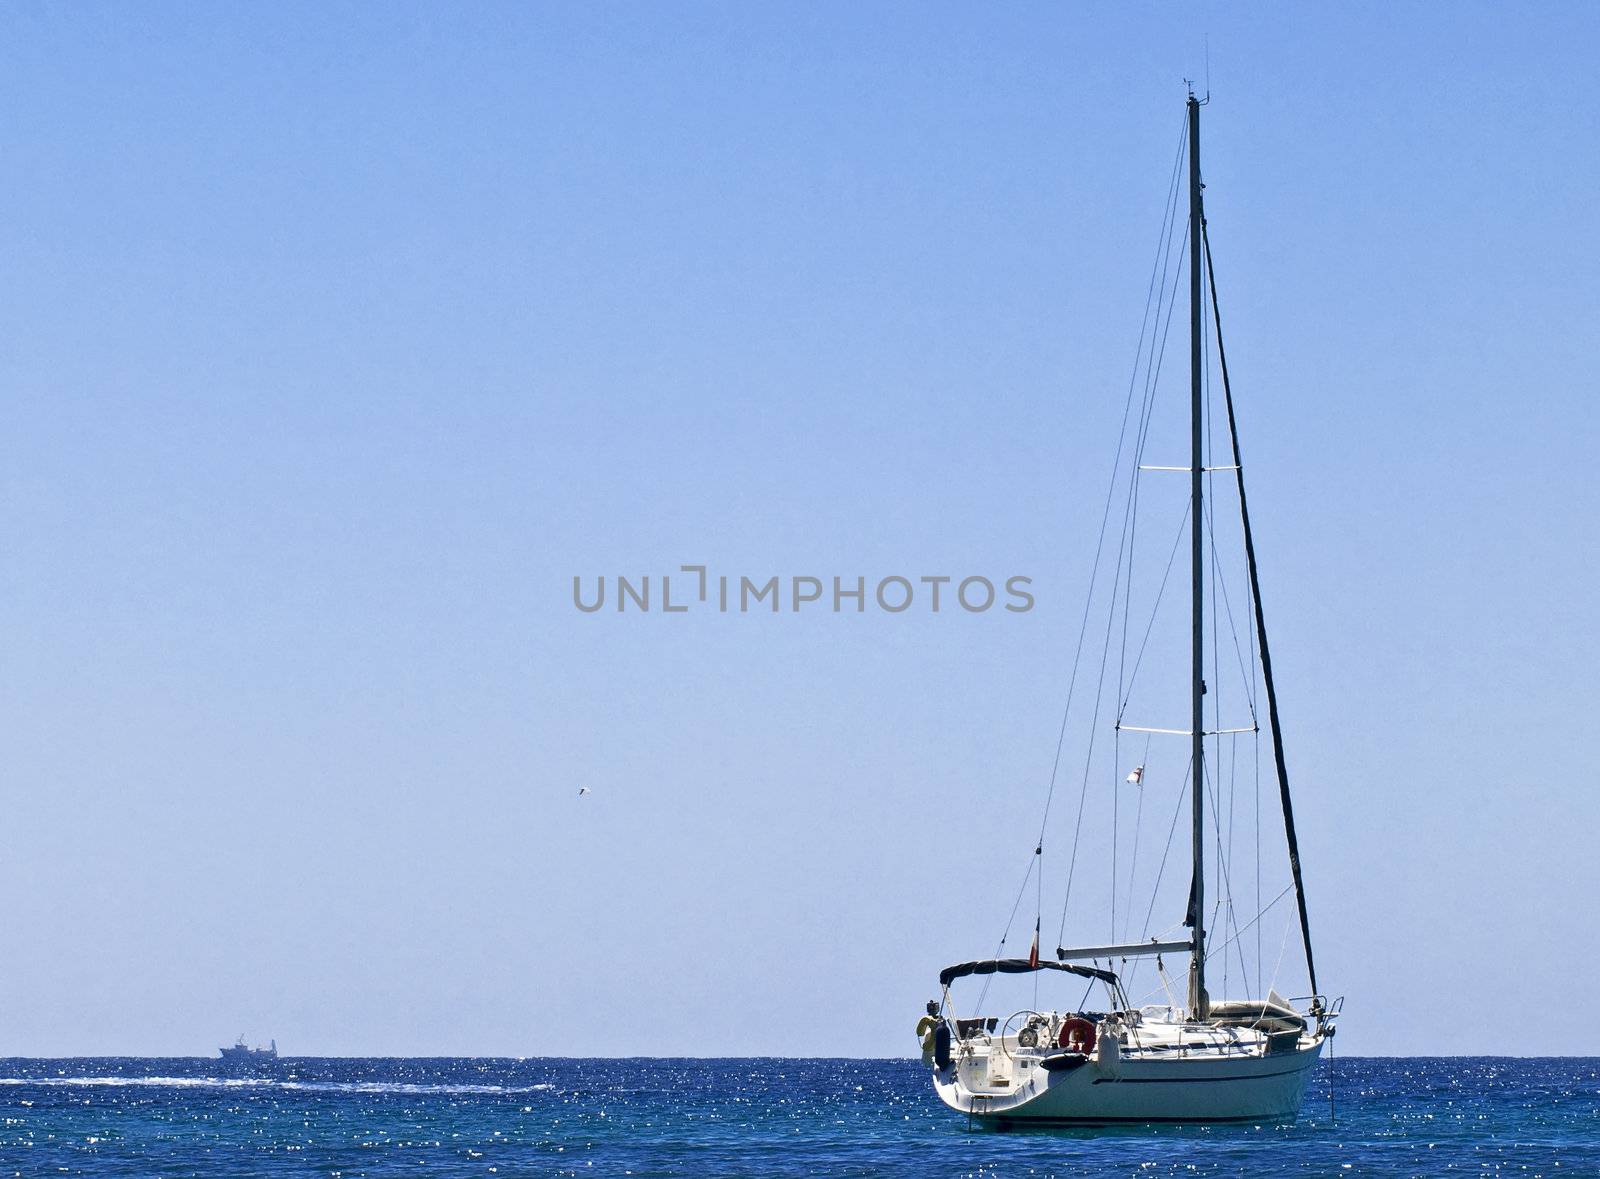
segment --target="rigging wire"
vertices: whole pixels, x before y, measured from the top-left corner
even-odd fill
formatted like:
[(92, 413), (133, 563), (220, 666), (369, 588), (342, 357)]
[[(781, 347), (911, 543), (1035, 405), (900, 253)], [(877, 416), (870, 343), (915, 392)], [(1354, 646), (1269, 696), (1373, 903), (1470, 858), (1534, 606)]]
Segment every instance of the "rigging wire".
[(1255, 927), (1259, 936), (1261, 919), (1286, 896), (1293, 890), (1292, 882), (1287, 885), (1262, 909), (1249, 921), (1235, 931), (1232, 937), (1217, 947), (1218, 951), (1224, 950), (1244, 933)]
[[(1253, 756), (1255, 904), (1259, 913), (1261, 906), (1261, 822), (1260, 761), (1260, 736), (1259, 727), (1252, 740)], [(1261, 995), (1262, 968), (1261, 926), (1256, 927), (1256, 994)], [(1251, 668), (1255, 668), (1254, 653), (1254, 628), (1249, 631), (1251, 647)]]
[[(1094, 564), (1069, 687), (1069, 701), (1075, 687), (1105, 539), (1111, 506), (1120, 477), (1127, 425), (1141, 366), (1146, 376), (1131, 463), (1130, 498), (1136, 485), (1138, 463), (1147, 434), (1155, 383), (1151, 376), (1152, 364), (1158, 375), (1176, 299), (1176, 279), (1171, 300), (1167, 298), (1167, 275), (1172, 269), (1172, 244), (1176, 235), (1179, 176), (1188, 147), (1182, 134), (1174, 163), (1162, 231), (1158, 238), (1158, 253), (1147, 295), (1146, 311), (1118, 437), (1117, 451), (1096, 547)], [(1058, 936), (1058, 948), (1063, 938), (1079, 848), (1101, 698), (1103, 693), (1111, 629), (1115, 619), (1116, 602), (1128, 532), (1128, 512), (1125, 508), (1101, 662), (1096, 684), (1096, 702), (1090, 728), (1088, 745)], [(1057, 780), (1068, 716), (1064, 711), (1041, 830), (1047, 822)], [(1147, 329), (1153, 323), (1162, 325), (1160, 338), (1150, 329), (1150, 361), (1144, 355)], [(1190, 229), (1185, 221), (1182, 242), (1187, 243)], [(1163, 304), (1168, 308), (1164, 323), (1160, 317)]]
[(1126, 687), (1127, 694), (1121, 702), (1117, 718), (1119, 725), (1124, 715), (1145, 653), (1176, 556), (1184, 536), (1192, 505), (1185, 499), (1184, 510), (1174, 537), (1169, 556), (1144, 633), (1136, 659)]
[(1147, 734), (1144, 753), (1139, 764), (1139, 779), (1135, 784), (1138, 791), (1136, 817), (1128, 880), (1128, 901), (1122, 937), (1125, 941), (1131, 931), (1131, 923), (1134, 900), (1136, 893), (1136, 877), (1146, 780), (1148, 776), (1149, 764), (1149, 755), (1153, 735)]
[[(1129, 853), (1124, 862), (1121, 832), (1121, 724), (1138, 680), (1191, 509), (1186, 505), (1131, 666), (1128, 657), (1136, 570), (1142, 458), (1150, 436), (1154, 405), (1181, 280), (1187, 268), (1183, 256), (1191, 231), (1186, 220), (1181, 237), (1177, 231), (1177, 179), (1187, 152), (1181, 136), (1136, 350), (1135, 364), (1126, 395), (1060, 727), (1038, 834), (995, 955), (1004, 949), (1030, 882), (1035, 888), (1037, 937), (1044, 885), (1043, 853), (1071, 717), (1083, 668), (1089, 621), (1100, 588), (1112, 507), (1125, 477), (1126, 494), (1107, 613), (1057, 939), (1064, 938), (1083, 833), (1088, 790), (1094, 775), (1097, 731), (1106, 695), (1110, 643), (1120, 629), (1112, 771), (1110, 917), (1114, 941), (1119, 920), (1130, 930), (1137, 892), (1145, 782), (1142, 776)], [(1197, 782), (1191, 757), (1161, 859), (1143, 926), (1147, 934), (1188, 790), (1204, 788), (1216, 837), (1217, 872), (1224, 886), (1214, 903), (1213, 926), (1225, 911), (1228, 937), (1206, 956), (1221, 952), (1224, 986), (1229, 978), (1229, 947), (1234, 947), (1240, 970), (1247, 973), (1241, 936), (1255, 928), (1257, 989), (1262, 973), (1262, 843), (1260, 781), (1260, 736), (1255, 627), (1248, 627), (1246, 644), (1239, 643), (1239, 630), (1215, 532), (1215, 394), (1212, 376), (1212, 319), (1203, 319), (1207, 496), (1203, 524), (1211, 549), (1211, 655), (1214, 770), (1205, 766)], [(1240, 927), (1231, 885), (1238, 820), (1238, 734), (1222, 743), (1221, 620), (1225, 616), (1251, 719), (1255, 896), (1257, 915)], [(1121, 906), (1122, 863), (1126, 862), (1126, 907)], [(1130, 452), (1129, 424), (1134, 425), (1130, 467), (1123, 475)], [(1208, 248), (1204, 264), (1215, 295)], [(1138, 418), (1133, 415), (1134, 393), (1141, 392)], [(1247, 601), (1254, 607), (1254, 585), (1247, 588)], [(1148, 766), (1149, 735), (1141, 766)], [(1221, 356), (1219, 324), (1214, 345)], [(1222, 798), (1224, 766), (1228, 798)]]
[[(1229, 926), (1237, 930), (1228, 861), (1220, 855), (1222, 840), (1222, 828), (1218, 797), (1209, 770), (1207, 768), (1203, 774), (1207, 800), (1211, 803), (1211, 813), (1219, 850), (1218, 865), (1222, 888), (1213, 910), (1212, 927), (1216, 926), (1218, 917), (1225, 911)], [(1228, 963), (1225, 955), (1223, 961), (1225, 979)], [(1245, 970), (1242, 955), (1239, 960), (1241, 973)], [(1215, 951), (1208, 949), (1206, 956), (1208, 961)]]
[[(1160, 354), (1154, 355), (1156, 378), (1148, 383), (1149, 392), (1142, 409), (1141, 430), (1133, 457), (1133, 477), (1130, 481), (1129, 499), (1124, 510), (1123, 525), (1117, 558), (1116, 573), (1111, 592), (1111, 608), (1108, 614), (1085, 761), (1073, 841), (1057, 943), (1063, 938), (1078, 854), (1081, 846), (1082, 823), (1085, 812), (1089, 781), (1105, 683), (1110, 641), (1116, 618), (1116, 597), (1122, 582), (1123, 558), (1130, 532), (1130, 515), (1136, 496), (1135, 491), (1139, 461), (1143, 456), (1153, 402), (1155, 385), (1164, 356), (1166, 335), (1164, 330)], [(1165, 330), (1170, 331), (1172, 312), (1176, 305), (1176, 289), (1183, 272), (1181, 265), (1174, 272), (1173, 298), (1169, 300)], [(1187, 227), (1181, 243), (1188, 242)]]
[[(1227, 840), (1227, 857), (1231, 867), (1234, 863), (1234, 840), (1236, 816), (1236, 786), (1238, 755), (1237, 748), (1239, 734), (1230, 734), (1228, 741), (1229, 754), (1228, 759), (1228, 807)], [(1248, 977), (1242, 945), (1238, 953), (1242, 984), (1247, 983)], [(1230, 888), (1229, 911), (1230, 921), (1234, 921), (1233, 899)], [(1226, 968), (1227, 958), (1224, 957), (1226, 983)]]
[[(997, 959), (1001, 957), (1001, 951), (1005, 945), (1030, 879), (1041, 862), (1040, 852), (1036, 849), (1029, 857), (1029, 862), (1017, 895), (1001, 936), (997, 944), (993, 957)], [(986, 976), (979, 993), (975, 1010), (980, 1012), (994, 976)]]
[(1202, 216), (1199, 226), (1204, 252), (1204, 266), (1209, 283), (1213, 319), (1216, 324), (1218, 353), (1239, 502), (1241, 522), (1255, 618), (1255, 628), (1260, 644), (1260, 667), (1265, 694), (1291, 874), (1295, 885), (1297, 909), (1311, 991), (1318, 992), (1303, 879), (1273, 678), (1248, 509), (1243, 478), (1241, 454), (1225, 351), (1221, 338), (1219, 303), (1206, 223)]
[[(1189, 790), (1193, 773), (1193, 760), (1191, 756), (1177, 800), (1152, 892), (1151, 898), (1140, 937), (1141, 942), (1148, 938), (1154, 908), (1169, 857), (1178, 820), (1183, 811), (1183, 805)], [(1136, 958), (1133, 971), (1129, 975), (1130, 980), (1136, 973), (1141, 960)]]
[[(1175, 218), (1181, 166), (1187, 150), (1186, 136), (1180, 131), (1178, 151), (1173, 166), (1162, 228), (1158, 236), (1157, 256), (1152, 268), (1136, 351), (1119, 430), (1116, 454), (1108, 486), (1074, 657), (1048, 788), (1035, 847), (1035, 858), (1041, 857), (1057, 782), (1089, 618), (1091, 613), (1111, 507), (1119, 477), (1123, 448), (1147, 333), (1152, 337), (1151, 322), (1160, 318), (1160, 297), (1165, 291), (1165, 260), (1170, 252), (1170, 242)], [(1042, 887), (1043, 869), (1040, 863), (1040, 886), (1039, 905), (1042, 912)]]
[[(1190, 790), (1205, 790), (1205, 798), (1194, 802), (1203, 810), (1208, 802), (1215, 837), (1217, 874), (1223, 886), (1213, 901), (1211, 928), (1215, 929), (1225, 913), (1227, 935), (1218, 946), (1206, 946), (1205, 959), (1208, 964), (1220, 952), (1224, 994), (1229, 980), (1229, 948), (1234, 949), (1244, 986), (1249, 987), (1249, 971), (1245, 961), (1244, 935), (1254, 929), (1256, 992), (1262, 995), (1264, 917), (1292, 891), (1297, 892), (1301, 930), (1305, 938), (1308, 969), (1312, 969), (1309, 933), (1305, 926), (1305, 906), (1285, 781), (1281, 783), (1294, 880), (1263, 906), (1263, 882), (1261, 792), (1261, 722), (1258, 714), (1259, 692), (1258, 675), (1266, 675), (1265, 691), (1272, 710), (1272, 735), (1280, 780), (1283, 776), (1281, 751), (1277, 747), (1277, 718), (1264, 633), (1261, 637), (1260, 658), (1268, 661), (1265, 670), (1258, 665), (1257, 634), (1261, 616), (1249, 534), (1249, 520), (1244, 504), (1244, 490), (1226, 361), (1222, 348), (1215, 282), (1208, 240), (1203, 240), (1205, 273), (1210, 285), (1211, 318), (1201, 314), (1204, 396), (1203, 400), (1206, 492), (1202, 525), (1211, 549), (1209, 563), (1211, 631), (1210, 674), (1216, 679), (1209, 691), (1214, 728), (1211, 760), (1215, 769), (1202, 756), (1198, 775), (1194, 756), (1190, 758), (1153, 885), (1141, 936), (1147, 937), (1177, 828)], [(1177, 233), (1179, 177), (1187, 152), (1187, 136), (1180, 135), (1156, 256), (1151, 273), (1133, 367), (1120, 420), (1115, 456), (1109, 479), (1073, 661), (1037, 838), (1029, 852), (1028, 863), (995, 951), (995, 958), (1001, 957), (1031, 882), (1036, 896), (1035, 940), (1039, 936), (1044, 884), (1044, 849), (1069, 725), (1087, 641), (1088, 626), (1102, 582), (1100, 574), (1107, 548), (1110, 514), (1124, 477), (1127, 481), (1123, 511), (1093, 703), (1071, 851), (1066, 876), (1058, 943), (1064, 938), (1083, 833), (1087, 796), (1095, 768), (1096, 736), (1108, 684), (1109, 648), (1118, 627), (1117, 612), (1121, 608), (1119, 656), (1116, 675), (1116, 719), (1112, 757), (1110, 922), (1113, 942), (1117, 940), (1120, 888), (1122, 763), (1120, 752), (1122, 721), (1134, 692), (1170, 576), (1192, 509), (1187, 501), (1131, 668), (1127, 658), (1134, 591), (1141, 487), (1141, 463), (1150, 435), (1153, 412), (1181, 280), (1188, 269), (1182, 248), (1190, 243), (1190, 224), (1184, 219), (1181, 239)], [(1235, 864), (1239, 764), (1238, 733), (1223, 733), (1223, 694), (1220, 654), (1220, 620), (1225, 614), (1241, 678), (1242, 692), (1250, 712), (1252, 753), (1255, 915), (1243, 925), (1239, 925), (1230, 873)], [(1216, 453), (1212, 367), (1213, 321), (1216, 361), (1221, 364), (1221, 387), (1227, 399), (1227, 424), (1231, 441), (1243, 522), (1245, 555), (1251, 565), (1244, 600), (1247, 611), (1254, 614), (1255, 625), (1246, 625), (1248, 660), (1239, 640), (1239, 631), (1228, 590), (1228, 574), (1224, 571), (1215, 533)], [(1147, 734), (1138, 785), (1139, 789), (1126, 878), (1126, 905), (1121, 914), (1124, 941), (1132, 927), (1138, 883), (1137, 871), (1142, 832), (1142, 817), (1151, 736)], [(1272, 976), (1275, 985), (1287, 944), (1288, 928)], [(978, 1003), (980, 1011), (993, 978), (986, 976)], [(1224, 824), (1222, 792), (1224, 764), (1226, 768), (1226, 820)], [(1141, 393), (1138, 416), (1132, 415), (1135, 391)], [(1134, 959), (1129, 978), (1137, 974), (1141, 959)], [(1038, 1004), (1038, 976), (1034, 977), (1034, 1006)], [(1131, 456), (1132, 462), (1124, 475), (1124, 459)], [(1203, 239), (1207, 237), (1203, 220), (1198, 225)], [(1198, 570), (1195, 575), (1197, 589), (1203, 583)], [(1229, 735), (1224, 758), (1223, 735)], [(1330, 1114), (1332, 1103), (1332, 1078), (1330, 1074)], [(1174, 242), (1179, 244), (1174, 265)], [(1140, 579), (1141, 590), (1147, 579), (1147, 574)], [(1130, 446), (1129, 425), (1134, 425)], [(1204, 734), (1198, 743), (1203, 750)]]
[[(1208, 501), (1203, 507), (1206, 531), (1211, 543), (1211, 550), (1214, 586), (1219, 586), (1242, 681), (1247, 685), (1246, 697), (1253, 725), (1258, 724), (1254, 686), (1254, 674), (1247, 668), (1238, 640), (1238, 628), (1231, 609), (1231, 601), (1228, 595), (1226, 578), (1221, 575), (1220, 560), (1214, 532), (1214, 517), (1211, 505)], [(1253, 660), (1253, 629), (1250, 629)], [(1220, 666), (1213, 668), (1220, 678)], [(1216, 631), (1214, 627), (1213, 636), (1215, 641)], [(1220, 722), (1216, 727), (1221, 728)]]

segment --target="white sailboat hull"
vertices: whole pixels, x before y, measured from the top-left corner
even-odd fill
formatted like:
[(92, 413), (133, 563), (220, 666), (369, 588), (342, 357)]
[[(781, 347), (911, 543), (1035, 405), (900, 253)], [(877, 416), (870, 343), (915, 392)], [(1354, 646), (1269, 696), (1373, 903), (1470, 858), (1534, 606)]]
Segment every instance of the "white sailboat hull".
[(1181, 1058), (1090, 1060), (1072, 1071), (1050, 1072), (1038, 1067), (1024, 1070), (1004, 1092), (968, 1087), (957, 1065), (934, 1073), (935, 1090), (948, 1107), (997, 1128), (1031, 1124), (1043, 1125), (1287, 1119), (1298, 1114), (1312, 1068), (1320, 1055), (1324, 1038), (1317, 1035), (1291, 1051), (1268, 1055), (1234, 1056), (1195, 1055)]

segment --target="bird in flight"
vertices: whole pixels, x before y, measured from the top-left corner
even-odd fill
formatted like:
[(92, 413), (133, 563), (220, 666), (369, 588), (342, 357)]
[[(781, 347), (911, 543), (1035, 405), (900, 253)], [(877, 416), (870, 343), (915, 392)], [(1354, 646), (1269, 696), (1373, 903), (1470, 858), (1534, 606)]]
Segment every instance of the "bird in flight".
[(586, 786), (580, 788), (578, 792), (579, 796), (582, 796), (590, 794), (590, 789)]

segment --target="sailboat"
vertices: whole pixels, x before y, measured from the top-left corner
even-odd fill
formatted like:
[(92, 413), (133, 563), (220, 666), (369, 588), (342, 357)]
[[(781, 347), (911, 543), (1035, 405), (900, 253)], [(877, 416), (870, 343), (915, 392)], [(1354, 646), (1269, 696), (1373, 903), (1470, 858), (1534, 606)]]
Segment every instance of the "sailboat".
[[(1015, 1125), (1287, 1119), (1298, 1114), (1313, 1068), (1332, 1037), (1343, 999), (1330, 1000), (1318, 990), (1279, 714), (1251, 529), (1204, 211), (1200, 161), (1201, 106), (1191, 87), (1171, 183), (1163, 249), (1171, 262), (1171, 304), (1176, 304), (1186, 245), (1190, 334), (1187, 466), (1140, 465), (1159, 368), (1153, 327), (1134, 460), (1129, 466), (1130, 504), (1137, 507), (1137, 481), (1147, 472), (1187, 473), (1188, 497), (1167, 565), (1170, 574), (1186, 529), (1190, 562), (1187, 728), (1128, 724), (1126, 684), (1118, 683), (1116, 733), (1142, 734), (1147, 757), (1153, 739), (1183, 738), (1189, 760), (1170, 830), (1188, 809), (1189, 878), (1187, 903), (1165, 936), (1057, 947), (1053, 959), (1040, 953), (1040, 916), (1027, 957), (1003, 955), (1010, 927), (993, 957), (956, 963), (940, 972), (941, 997), (930, 1004), (925, 1052), (937, 1096), (953, 1110), (997, 1129)], [(1266, 725), (1283, 817), (1283, 834), (1311, 994), (1291, 1001), (1269, 986), (1255, 998), (1212, 999), (1212, 972), (1226, 974), (1231, 948), (1263, 915), (1240, 921), (1229, 892), (1225, 904), (1208, 896), (1209, 886), (1226, 893), (1232, 820), (1224, 821), (1221, 769), (1238, 770), (1237, 734), (1261, 742), (1257, 683), (1264, 691)], [(1248, 675), (1250, 723), (1229, 729), (1214, 699), (1208, 719), (1207, 584), (1217, 585), (1215, 484), (1218, 474), (1236, 495), (1249, 602), (1249, 660), (1235, 630), (1241, 677)], [(962, 979), (981, 978), (985, 995), (997, 975), (1032, 975), (1035, 1002), (1002, 1021), (995, 1015), (960, 1015), (951, 987)], [(1217, 463), (1209, 415), (1212, 343), (1219, 363), (1230, 455)], [(1129, 976), (1153, 959), (1166, 1003), (1138, 1003), (1130, 995)], [(1042, 982), (1086, 987), (1076, 1006), (1047, 1007), (1036, 1000)], [(1043, 898), (1045, 826), (1042, 822), (1018, 904), (1033, 881)], [(1127, 841), (1112, 819), (1112, 931), (1118, 933), (1115, 905), (1123, 881), (1114, 850)], [(1188, 222), (1179, 239), (1180, 165), (1187, 158)], [(1260, 901), (1260, 755), (1256, 759), (1257, 818), (1256, 901)], [(1166, 974), (1165, 959), (1188, 957), (1183, 991)], [(1144, 790), (1146, 761), (1115, 783)], [(1076, 869), (1084, 813), (1081, 801), (1071, 864)], [(1119, 554), (1112, 615), (1125, 566)], [(1207, 880), (1212, 855), (1224, 880)], [(1216, 676), (1221, 662), (1214, 644), (1209, 667)], [(1219, 628), (1214, 589), (1212, 637)], [(1159, 290), (1169, 289), (1162, 269)]]

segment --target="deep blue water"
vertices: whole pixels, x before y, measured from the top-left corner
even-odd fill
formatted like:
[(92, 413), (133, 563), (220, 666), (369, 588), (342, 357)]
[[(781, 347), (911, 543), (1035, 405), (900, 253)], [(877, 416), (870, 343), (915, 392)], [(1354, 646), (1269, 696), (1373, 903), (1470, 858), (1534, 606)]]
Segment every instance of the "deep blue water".
[(1331, 1120), (1327, 1067), (1322, 1066), (1299, 1120), (1289, 1124), (1004, 1133), (975, 1132), (939, 1105), (918, 1062), (842, 1060), (294, 1059), (272, 1080), (216, 1080), (216, 1063), (198, 1059), (0, 1060), (0, 1175), (210, 1176), (615, 1175), (654, 1176), (1441, 1175), (1600, 1176), (1600, 1059), (1339, 1059)]

